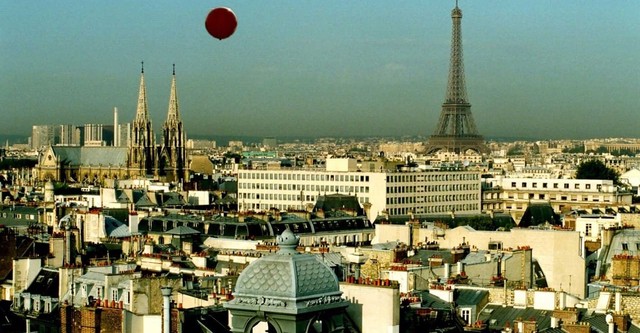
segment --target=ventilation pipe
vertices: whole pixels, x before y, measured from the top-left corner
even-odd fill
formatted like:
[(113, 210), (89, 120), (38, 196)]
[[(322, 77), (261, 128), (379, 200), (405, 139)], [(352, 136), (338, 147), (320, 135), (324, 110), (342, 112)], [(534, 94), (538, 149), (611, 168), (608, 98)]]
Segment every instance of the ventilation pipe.
[(611, 313), (609, 313), (605, 316), (605, 320), (608, 325), (608, 333), (614, 333), (616, 332), (615, 325), (613, 317)]
[(444, 279), (447, 280), (449, 279), (451, 273), (450, 270), (450, 265), (449, 263), (445, 263), (444, 266)]
[(64, 235), (65, 239), (65, 247), (64, 260), (64, 264), (69, 265), (71, 262), (71, 232), (69, 224), (68, 223), (65, 227)]

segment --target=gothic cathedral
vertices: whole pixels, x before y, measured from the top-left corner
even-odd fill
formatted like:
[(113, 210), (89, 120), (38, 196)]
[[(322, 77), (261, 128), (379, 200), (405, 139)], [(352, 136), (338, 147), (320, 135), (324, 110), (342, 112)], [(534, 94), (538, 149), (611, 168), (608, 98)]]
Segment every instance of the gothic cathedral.
[(144, 68), (142, 68), (137, 109), (131, 130), (131, 136), (128, 147), (127, 162), (128, 173), (130, 178), (147, 177), (173, 182), (181, 182), (187, 180), (186, 155), (185, 145), (186, 137), (180, 117), (176, 85), (175, 64), (173, 70), (167, 118), (163, 125), (161, 145), (156, 145), (154, 133), (149, 115), (144, 78)]
[[(174, 64), (167, 119), (163, 125), (162, 136), (162, 144), (157, 146), (151, 121), (149, 116), (144, 77), (144, 67), (142, 68), (136, 114), (130, 129), (127, 147), (111, 146), (64, 146), (50, 145), (39, 154), (38, 163), (36, 167), (36, 180), (49, 181), (81, 182), (87, 184), (99, 184), (108, 179), (125, 179), (150, 178), (162, 181), (181, 183), (188, 180), (188, 164), (185, 146), (186, 138), (179, 112)], [(118, 125), (114, 124), (114, 132)]]

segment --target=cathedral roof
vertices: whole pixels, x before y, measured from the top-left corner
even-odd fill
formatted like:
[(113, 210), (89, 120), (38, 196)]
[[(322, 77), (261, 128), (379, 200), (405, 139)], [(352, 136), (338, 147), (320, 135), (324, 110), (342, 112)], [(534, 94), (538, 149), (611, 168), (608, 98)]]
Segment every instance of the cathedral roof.
[(72, 166), (86, 165), (99, 166), (97, 165), (107, 166), (122, 167), (126, 166), (127, 151), (127, 147), (86, 147), (52, 146), (52, 150), (58, 160)]

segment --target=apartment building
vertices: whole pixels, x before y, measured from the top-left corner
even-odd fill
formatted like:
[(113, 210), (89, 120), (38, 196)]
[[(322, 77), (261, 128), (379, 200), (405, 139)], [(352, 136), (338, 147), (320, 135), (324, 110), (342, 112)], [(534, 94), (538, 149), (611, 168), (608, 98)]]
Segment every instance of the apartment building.
[(559, 212), (571, 209), (632, 205), (632, 194), (614, 185), (612, 180), (568, 179), (540, 178), (498, 178), (483, 179), (482, 210), (497, 210), (510, 211), (516, 220), (520, 218), (531, 202), (538, 201), (545, 201), (550, 203), (554, 210)]
[(612, 215), (608, 214), (586, 214), (577, 217), (575, 224), (575, 230), (581, 233), (586, 241), (599, 242), (601, 239), (601, 231), (607, 229), (617, 229), (623, 226), (621, 214)]
[(407, 169), (400, 171), (379, 170), (364, 172), (359, 171), (362, 167), (353, 159), (328, 159), (325, 169), (238, 170), (238, 203), (240, 211), (264, 211), (273, 208), (281, 210), (303, 210), (314, 205), (318, 196), (337, 193), (357, 196), (360, 203), (365, 209), (368, 217), (372, 220), (383, 212), (393, 215), (415, 213), (419, 214), (440, 213), (463, 213), (476, 214), (480, 212), (480, 175), (477, 171)]

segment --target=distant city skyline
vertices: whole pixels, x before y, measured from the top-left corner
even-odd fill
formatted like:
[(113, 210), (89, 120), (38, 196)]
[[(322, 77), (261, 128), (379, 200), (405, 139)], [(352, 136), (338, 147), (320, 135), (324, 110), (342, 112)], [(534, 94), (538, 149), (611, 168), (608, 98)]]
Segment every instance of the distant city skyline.
[[(135, 114), (140, 74), (140, 61), (144, 61), (150, 115), (157, 132), (167, 115), (172, 66), (175, 62), (180, 111), (188, 137), (244, 136), (265, 137), (429, 136), (435, 129), (446, 89), (451, 33), (451, 11), (456, 1), (347, 2), (331, 1), (314, 4), (291, 1), (257, 3), (244, 0), (225, 3), (150, 1), (123, 1), (112, 3), (66, 1), (64, 9), (57, 3), (27, 3), (10, 0), (0, 14), (0, 94), (1, 113), (0, 135), (30, 135), (31, 125), (56, 124), (113, 123), (113, 108), (118, 107), (120, 123), (131, 122)], [(636, 59), (640, 51), (640, 3), (633, 1), (549, 1), (530, 0), (518, 2), (461, 0), (464, 59), (468, 96), (479, 132), (488, 139), (499, 137), (562, 139), (608, 137), (639, 137), (636, 124), (640, 118), (640, 68)], [(216, 6), (230, 6), (239, 19), (236, 34), (221, 42), (208, 35), (204, 28), (205, 15)]]

